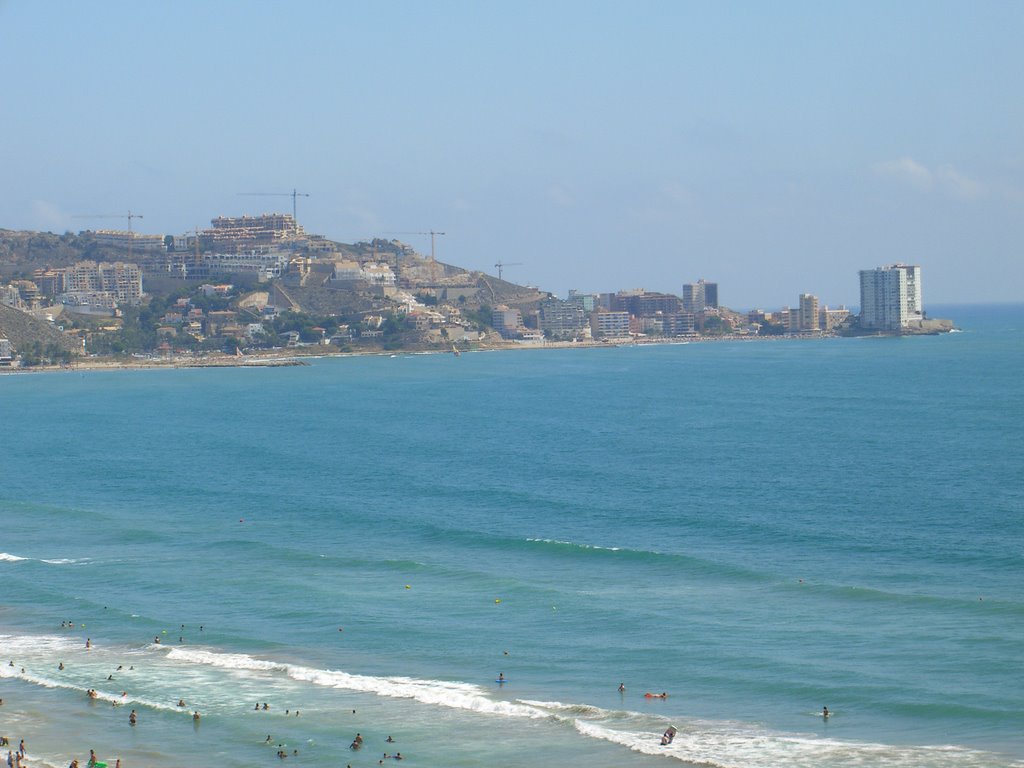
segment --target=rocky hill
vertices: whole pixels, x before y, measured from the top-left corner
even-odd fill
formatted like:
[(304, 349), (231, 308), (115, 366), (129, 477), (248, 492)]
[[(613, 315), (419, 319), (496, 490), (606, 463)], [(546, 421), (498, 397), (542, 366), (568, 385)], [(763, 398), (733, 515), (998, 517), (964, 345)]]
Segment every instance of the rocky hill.
[(74, 353), (81, 353), (81, 346), (74, 337), (69, 337), (48, 321), (39, 319), (28, 313), (0, 304), (0, 338), (7, 338), (17, 352), (24, 352), (32, 348), (37, 342), (44, 349), (54, 343), (59, 349)]

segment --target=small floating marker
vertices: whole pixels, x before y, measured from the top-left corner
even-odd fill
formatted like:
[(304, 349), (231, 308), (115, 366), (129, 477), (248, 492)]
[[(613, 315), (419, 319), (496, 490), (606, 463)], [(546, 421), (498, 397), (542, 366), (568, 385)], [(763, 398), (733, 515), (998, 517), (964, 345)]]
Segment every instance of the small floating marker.
[(165, 631), (164, 629), (161, 633), (166, 635), (167, 633), (166, 629)]
[(498, 604), (502, 603), (501, 602), (501, 599), (495, 599), (495, 603)]
[(406, 586), (405, 584), (405, 589), (411, 589), (411, 586), (407, 584)]

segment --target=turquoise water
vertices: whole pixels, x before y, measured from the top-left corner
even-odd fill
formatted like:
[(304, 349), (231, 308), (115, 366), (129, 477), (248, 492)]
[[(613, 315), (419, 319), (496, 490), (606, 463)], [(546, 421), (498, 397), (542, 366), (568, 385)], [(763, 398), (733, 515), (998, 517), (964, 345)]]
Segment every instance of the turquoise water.
[[(928, 338), (791, 341), (316, 360), (307, 368), (89, 372), (0, 376), (0, 734), (25, 739), (32, 765), (64, 766), (90, 749), (125, 766), (272, 764), (281, 743), (291, 766), (375, 766), (385, 752), (401, 751), (409, 766), (638, 766), (674, 763), (744, 768), (766, 766), (1024, 766), (1024, 490), (1024, 305), (947, 308), (964, 332)], [(680, 730), (671, 746), (657, 743), (669, 724)], [(365, 737), (362, 751), (347, 748), (357, 731)]]

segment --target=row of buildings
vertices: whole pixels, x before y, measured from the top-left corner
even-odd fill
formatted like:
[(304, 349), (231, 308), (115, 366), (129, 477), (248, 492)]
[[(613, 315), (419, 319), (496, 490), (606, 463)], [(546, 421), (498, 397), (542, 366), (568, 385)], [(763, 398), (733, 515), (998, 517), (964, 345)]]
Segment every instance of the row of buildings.
[[(730, 333), (757, 334), (768, 328), (773, 333), (812, 333), (831, 332), (848, 323), (851, 313), (844, 305), (834, 309), (821, 304), (818, 297), (809, 293), (800, 294), (797, 305), (769, 312), (758, 309), (747, 312), (745, 325), (737, 327), (735, 316), (719, 307), (717, 284), (701, 280), (683, 285), (682, 297), (636, 289), (603, 294), (579, 294), (571, 290), (566, 300), (551, 297), (539, 303), (534, 323), (517, 308), (500, 306), (493, 311), (492, 324), (505, 338), (527, 341), (540, 336), (557, 339), (622, 338), (645, 334), (673, 337), (692, 336), (706, 329), (710, 320), (728, 321)], [(924, 319), (920, 267), (901, 263), (859, 271), (861, 300), (858, 326), (865, 331), (898, 332), (920, 326)]]
[(288, 270), (289, 263), (298, 251), (331, 251), (331, 246), (324, 238), (307, 234), (291, 214), (266, 213), (255, 216), (216, 217), (208, 228), (181, 235), (153, 235), (124, 231), (105, 230), (87, 231), (80, 234), (90, 236), (100, 247), (124, 250), (145, 270), (193, 280), (204, 280), (217, 275), (236, 274), (252, 274), (260, 281), (278, 277)]
[(82, 261), (63, 269), (38, 269), (34, 271), (32, 280), (16, 280), (5, 286), (0, 286), (0, 303), (22, 310), (32, 310), (40, 308), (45, 303), (58, 302), (70, 308), (91, 309), (110, 311), (120, 306), (133, 306), (141, 303), (143, 295), (142, 271), (135, 263)]
[(683, 286), (683, 296), (637, 289), (625, 290), (614, 293), (586, 294), (571, 290), (566, 300), (551, 296), (541, 301), (534, 312), (525, 317), (519, 307), (499, 306), (493, 309), (491, 324), (504, 338), (528, 341), (549, 338), (558, 340), (619, 339), (646, 334), (673, 337), (694, 336), (707, 318), (719, 314), (717, 284), (702, 280)]

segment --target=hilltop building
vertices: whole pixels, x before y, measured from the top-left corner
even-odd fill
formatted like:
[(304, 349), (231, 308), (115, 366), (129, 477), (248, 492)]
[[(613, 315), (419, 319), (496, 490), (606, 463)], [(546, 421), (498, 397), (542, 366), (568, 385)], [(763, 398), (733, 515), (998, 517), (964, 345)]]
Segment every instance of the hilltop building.
[(894, 264), (860, 272), (860, 324), (862, 328), (889, 331), (899, 331), (923, 320), (920, 267), (915, 265)]
[(218, 217), (211, 221), (212, 228), (201, 231), (200, 238), (203, 249), (238, 252), (267, 249), (272, 249), (287, 241), (296, 240), (305, 236), (305, 232), (290, 214), (265, 213), (258, 216)]
[(33, 273), (33, 281), (38, 287), (41, 294), (51, 298), (56, 296), (65, 291), (65, 274), (64, 270), (46, 268), (48, 269), (36, 269)]
[(165, 250), (165, 240), (163, 235), (155, 234), (142, 234), (131, 231), (107, 230), (96, 230), (91, 232), (93, 238), (98, 245), (108, 247), (142, 252), (149, 251), (156, 252)]

